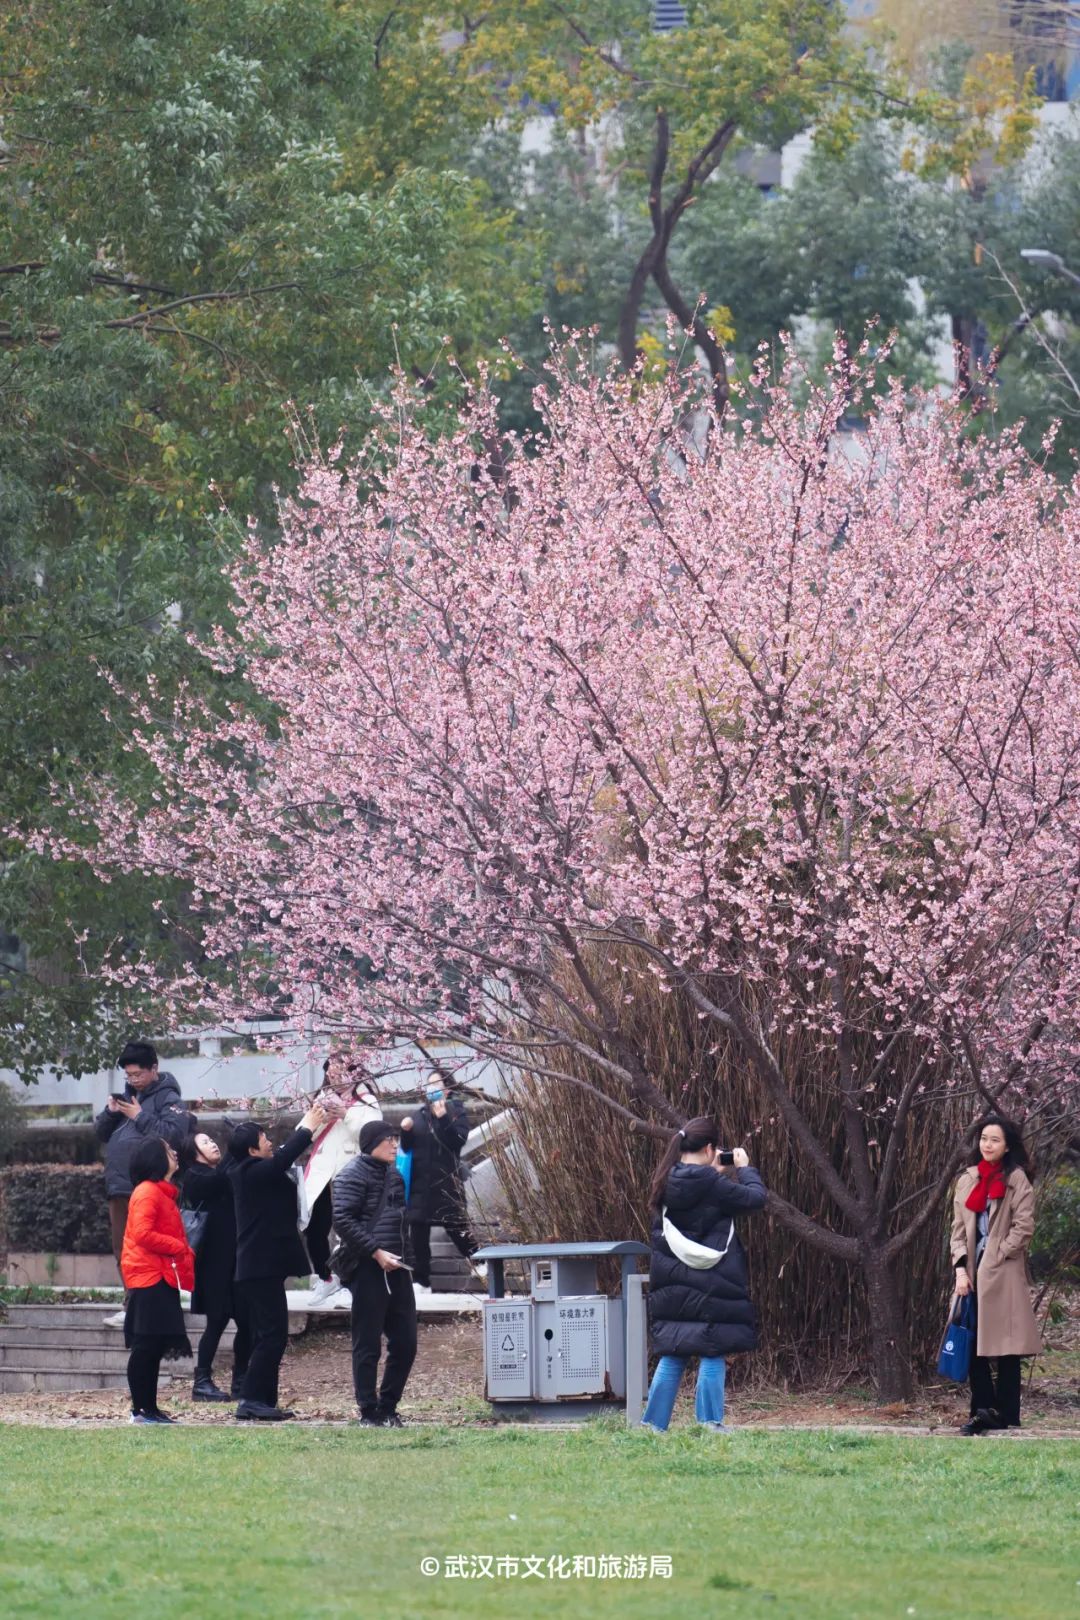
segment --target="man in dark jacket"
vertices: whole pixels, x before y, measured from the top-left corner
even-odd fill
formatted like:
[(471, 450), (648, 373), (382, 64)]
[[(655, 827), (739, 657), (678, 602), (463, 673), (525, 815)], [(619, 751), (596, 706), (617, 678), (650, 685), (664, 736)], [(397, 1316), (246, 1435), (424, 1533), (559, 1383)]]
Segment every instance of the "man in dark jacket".
[[(113, 1252), (119, 1268), (132, 1185), (129, 1173), (130, 1158), (141, 1142), (154, 1135), (168, 1140), (177, 1150), (196, 1124), (195, 1117), (182, 1104), (179, 1085), (172, 1073), (160, 1072), (156, 1050), (149, 1042), (130, 1042), (123, 1048), (116, 1065), (125, 1072), (126, 1084), (122, 1096), (110, 1096), (108, 1103), (95, 1119), (96, 1134), (105, 1146), (105, 1178)], [(122, 1315), (117, 1325), (123, 1325)]]
[(472, 1257), (479, 1245), (468, 1225), (460, 1155), (470, 1131), (464, 1104), (449, 1075), (437, 1069), (428, 1078), (425, 1089), (426, 1100), (415, 1116), (402, 1119), (401, 1149), (412, 1157), (408, 1204), (408, 1219), (415, 1265), (415, 1282), (420, 1293), (431, 1292), (431, 1225), (441, 1225), (459, 1252), (466, 1257), (478, 1278), (486, 1281), (486, 1266), (473, 1262)]
[[(401, 1259), (404, 1240), (405, 1184), (395, 1164), (399, 1132), (385, 1121), (368, 1121), (359, 1133), (360, 1152), (332, 1183), (333, 1221), (342, 1249), (336, 1269), (352, 1296), (351, 1332), (354, 1387), (362, 1427), (401, 1427), (397, 1408), (417, 1352), (416, 1305), (410, 1276)], [(379, 1361), (384, 1334), (388, 1351), (380, 1390), (376, 1391)]]
[(298, 1188), (291, 1169), (327, 1120), (322, 1108), (314, 1105), (302, 1118), (298, 1127), (276, 1151), (262, 1128), (250, 1120), (235, 1128), (230, 1139), (227, 1172), (232, 1187), (236, 1216), (236, 1294), (250, 1334), (250, 1352), (236, 1415), (240, 1420), (279, 1421), (295, 1415), (278, 1407), (279, 1370), (288, 1340), (288, 1312), (285, 1277), (306, 1275), (310, 1268), (298, 1228)]

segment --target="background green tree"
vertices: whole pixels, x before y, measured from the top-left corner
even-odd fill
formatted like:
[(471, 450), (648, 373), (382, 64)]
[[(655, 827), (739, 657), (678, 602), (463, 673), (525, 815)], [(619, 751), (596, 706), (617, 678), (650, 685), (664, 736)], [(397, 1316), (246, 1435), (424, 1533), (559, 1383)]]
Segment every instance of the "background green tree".
[[(142, 761), (125, 750), (127, 708), (111, 691), (206, 678), (184, 635), (228, 618), (222, 573), (241, 522), (274, 523), (273, 486), (289, 483), (296, 434), (357, 439), (393, 362), (425, 377), (446, 338), (465, 372), (498, 355), (502, 337), (537, 364), (546, 350), (545, 325), (596, 328), (630, 366), (646, 348), (660, 365), (665, 317), (691, 329), (723, 405), (729, 367), (802, 317), (826, 344), (836, 326), (858, 339), (869, 318), (900, 333), (893, 366), (928, 376), (935, 317), (1005, 353), (991, 398), (1005, 418), (1030, 411), (1033, 438), (1068, 401), (1076, 297), (1038, 272), (1010, 289), (995, 267), (1015, 265), (1024, 232), (1068, 254), (1080, 217), (1075, 142), (1035, 191), (1007, 165), (1030, 133), (1031, 95), (1006, 68), (974, 75), (953, 57), (937, 82), (871, 64), (831, 0), (689, 0), (686, 27), (658, 36), (646, 0), (493, 0), (479, 16), (420, 4), (158, 0), (78, 6), (34, 0), (0, 18), (0, 828), (54, 822), (53, 793), (123, 762), (133, 796), (148, 791)], [(119, 992), (96, 976), (104, 949), (117, 937), (148, 947), (159, 940), (157, 901), (175, 914), (183, 899), (119, 879), (108, 890), (11, 842), (0, 867), (0, 929), (21, 939), (0, 956), (0, 1061), (28, 1074), (60, 1056), (73, 1069), (96, 1063), (114, 1039)], [(816, 147), (790, 190), (767, 196), (743, 175), (741, 158), (814, 126)], [(505, 422), (530, 421), (530, 376), (505, 367)], [(991, 148), (1007, 162), (981, 191), (965, 183)], [(522, 128), (539, 119), (551, 139), (523, 150)], [(901, 172), (913, 127), (922, 141), (914, 172)]]
[[(393, 362), (426, 371), (445, 337), (466, 352), (513, 321), (526, 282), (484, 181), (457, 164), (471, 120), (469, 95), (449, 96), (446, 55), (415, 25), (390, 70), (378, 44), (386, 13), (321, 1), (116, 0), (80, 8), (38, 0), (0, 19), (2, 165), (0, 184), (0, 826), (49, 823), (53, 793), (124, 760), (132, 793), (143, 791), (142, 762), (125, 753), (125, 705), (109, 693), (107, 678), (130, 689), (200, 677), (183, 632), (219, 621), (229, 612), (221, 574), (239, 521), (272, 522), (272, 487), (290, 479), (292, 411), (305, 434), (357, 436)], [(11, 848), (0, 872), (0, 923), (23, 941), (0, 972), (0, 1062), (27, 1074), (60, 1056), (75, 1071), (100, 1060), (116, 997), (95, 978), (103, 947), (117, 936), (151, 942), (158, 936), (154, 897), (123, 881), (104, 892), (73, 871)]]

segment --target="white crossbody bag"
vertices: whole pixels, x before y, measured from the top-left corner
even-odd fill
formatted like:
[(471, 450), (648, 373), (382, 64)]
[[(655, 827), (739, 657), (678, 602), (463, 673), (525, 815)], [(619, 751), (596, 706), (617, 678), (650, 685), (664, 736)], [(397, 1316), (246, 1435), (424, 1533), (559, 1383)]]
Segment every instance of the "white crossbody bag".
[(709, 1269), (715, 1266), (726, 1256), (734, 1235), (734, 1219), (730, 1220), (729, 1237), (723, 1249), (719, 1250), (700, 1244), (686, 1236), (668, 1219), (666, 1205), (662, 1210), (662, 1234), (675, 1257), (692, 1269)]

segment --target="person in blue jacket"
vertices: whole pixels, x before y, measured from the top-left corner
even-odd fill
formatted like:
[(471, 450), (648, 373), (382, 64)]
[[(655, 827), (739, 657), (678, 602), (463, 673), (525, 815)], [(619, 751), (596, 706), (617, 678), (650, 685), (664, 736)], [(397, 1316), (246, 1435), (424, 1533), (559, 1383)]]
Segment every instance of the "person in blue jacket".
[(735, 1217), (762, 1209), (768, 1197), (765, 1186), (742, 1148), (721, 1156), (718, 1149), (719, 1134), (714, 1120), (703, 1116), (689, 1121), (671, 1140), (654, 1178), (650, 1198), (653, 1214), (649, 1312), (652, 1347), (660, 1354), (641, 1423), (658, 1431), (667, 1430), (688, 1358), (699, 1357), (695, 1412), (698, 1422), (712, 1429), (724, 1428), (726, 1357), (757, 1348), (757, 1317), (749, 1295), (747, 1259), (735, 1230)]

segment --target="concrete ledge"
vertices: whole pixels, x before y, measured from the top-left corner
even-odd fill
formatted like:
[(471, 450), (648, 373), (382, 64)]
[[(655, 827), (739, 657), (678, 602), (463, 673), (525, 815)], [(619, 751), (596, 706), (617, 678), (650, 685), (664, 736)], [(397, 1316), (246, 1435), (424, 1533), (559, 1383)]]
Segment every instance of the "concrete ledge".
[(119, 1288), (119, 1278), (113, 1255), (75, 1254), (51, 1254), (44, 1252), (10, 1251), (4, 1268), (10, 1285), (54, 1286), (61, 1288)]
[[(329, 1317), (344, 1321), (349, 1319), (351, 1308), (351, 1298), (347, 1290), (343, 1288), (329, 1298), (312, 1303), (310, 1290), (288, 1290), (287, 1301), (290, 1314), (290, 1332), (294, 1331), (291, 1325), (293, 1317), (302, 1313), (306, 1316)], [(416, 1300), (417, 1312), (419, 1318), (479, 1314), (485, 1295), (455, 1292), (433, 1292), (428, 1295), (419, 1295)]]

